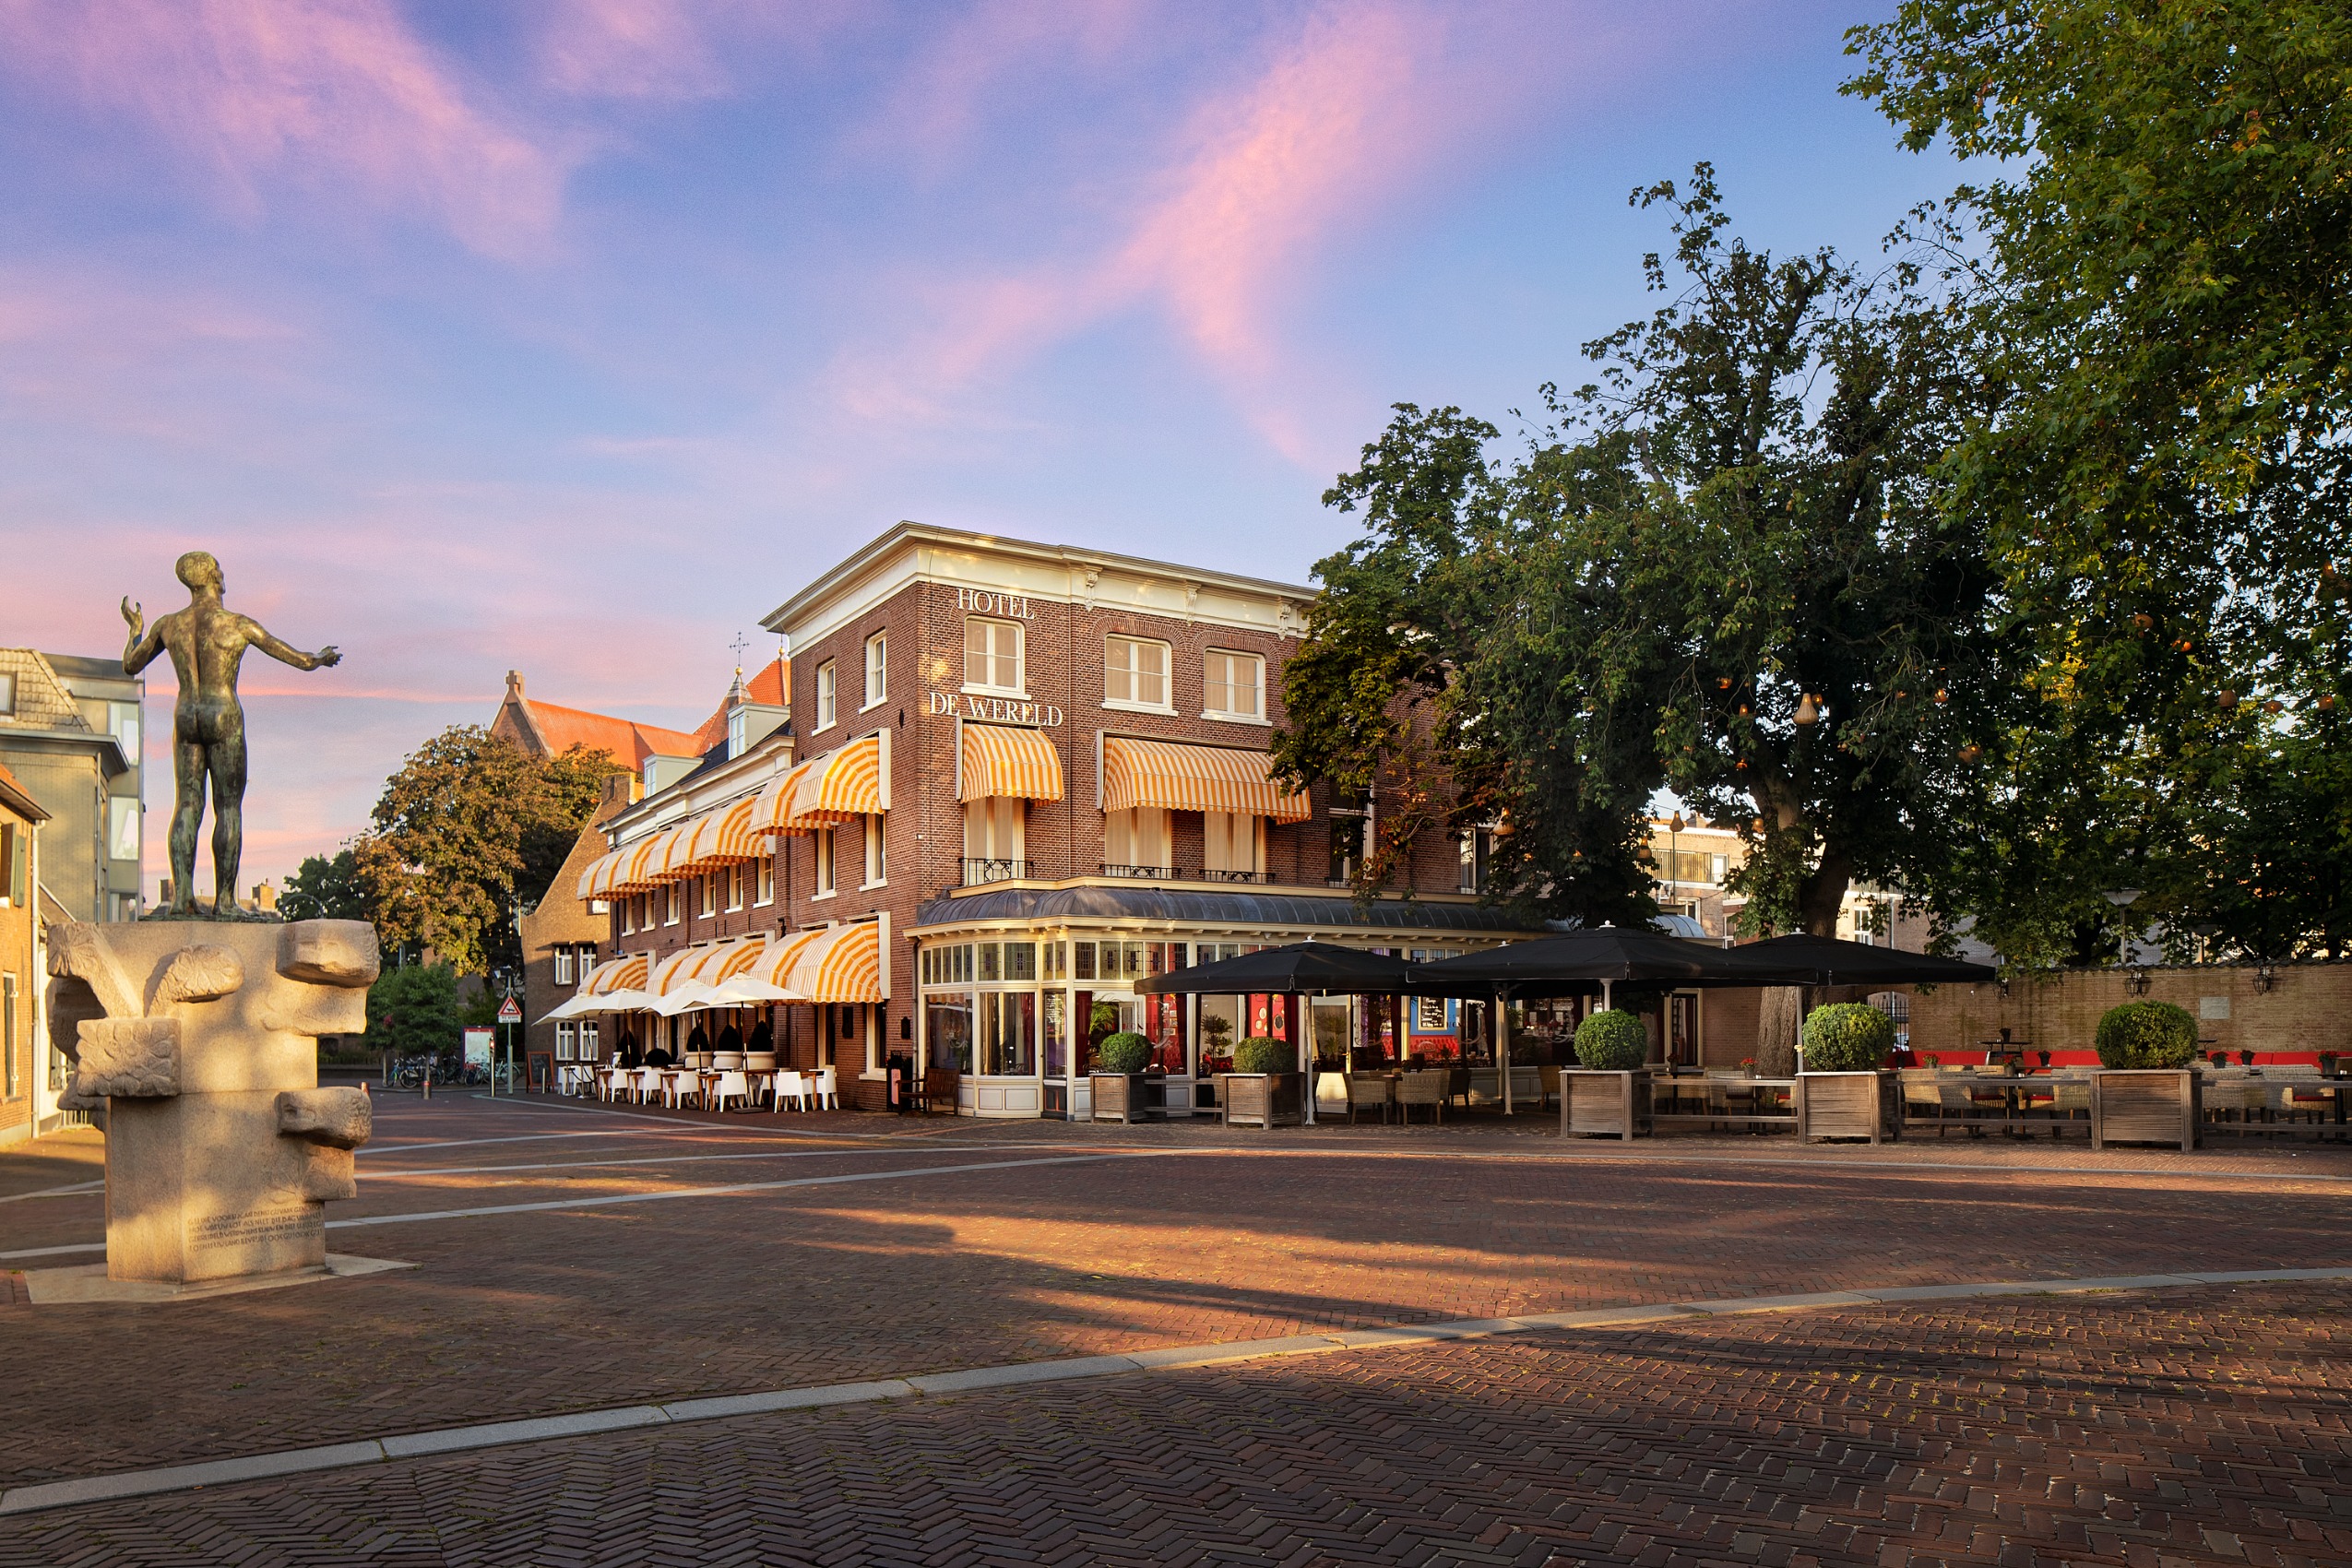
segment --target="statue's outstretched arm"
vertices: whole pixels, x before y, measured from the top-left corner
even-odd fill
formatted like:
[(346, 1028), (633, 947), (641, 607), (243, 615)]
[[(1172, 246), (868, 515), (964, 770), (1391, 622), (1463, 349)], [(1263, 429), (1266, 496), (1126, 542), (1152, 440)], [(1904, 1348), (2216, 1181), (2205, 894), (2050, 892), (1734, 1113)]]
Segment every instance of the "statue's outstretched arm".
[(163, 647), (160, 626), (154, 630), (145, 629), (142, 606), (135, 605), (125, 597), (122, 604), (122, 613), (130, 630), (122, 664), (126, 675), (137, 675), (158, 656)]
[(298, 669), (308, 671), (338, 664), (340, 659), (339, 651), (330, 644), (314, 655), (296, 649), (269, 633), (257, 623), (246, 620), (249, 644), (276, 659)]

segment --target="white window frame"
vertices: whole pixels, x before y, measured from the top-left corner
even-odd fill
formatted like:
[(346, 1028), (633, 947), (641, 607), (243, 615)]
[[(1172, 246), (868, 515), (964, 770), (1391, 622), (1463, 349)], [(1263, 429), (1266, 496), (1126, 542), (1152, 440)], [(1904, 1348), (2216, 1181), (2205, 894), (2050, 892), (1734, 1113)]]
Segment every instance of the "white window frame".
[(774, 904), (774, 856), (763, 854), (756, 863), (756, 875), (754, 902), (755, 907), (766, 907)]
[(579, 1021), (578, 1039), (579, 1060), (594, 1062), (600, 1056), (600, 1028), (597, 1021), (592, 1018)]
[[(1026, 628), (1020, 622), (968, 614), (965, 619), (964, 673), (962, 692), (1027, 697)], [(1013, 643), (1014, 684), (1007, 686), (973, 680), (973, 658), (970, 647), (972, 628), (976, 625), (1011, 631)], [(993, 652), (993, 637), (986, 662), (992, 664), (1002, 656)]]
[(0, 671), (0, 716), (13, 716), (16, 710), (17, 677), (13, 671)]
[[(1241, 650), (1211, 647), (1206, 651), (1203, 672), (1204, 707), (1201, 718), (1220, 721), (1271, 726), (1265, 715), (1267, 701), (1266, 660), (1263, 655)], [(1248, 713), (1208, 706), (1213, 683), (1209, 675), (1209, 661), (1218, 659), (1242, 660), (1253, 665), (1256, 671), (1255, 691), (1257, 712)], [(1232, 684), (1229, 680), (1223, 683), (1229, 693)]]
[[(1167, 641), (1124, 634), (1106, 634), (1104, 659), (1105, 696), (1103, 707), (1113, 710), (1171, 714), (1176, 712), (1173, 697), (1173, 646)], [(1137, 662), (1123, 669), (1113, 662), (1112, 652), (1123, 646), (1132, 652), (1148, 647), (1160, 650), (1162, 670), (1158, 673), (1162, 686), (1162, 701), (1149, 702), (1137, 695), (1114, 695), (1114, 683), (1123, 679), (1130, 693), (1139, 692), (1145, 673)]]
[(829, 826), (817, 829), (811, 835), (814, 864), (812, 901), (834, 897), (837, 891), (837, 837), (835, 829)]
[(142, 821), (139, 798), (123, 793), (108, 797), (107, 858), (113, 860), (137, 860), (140, 858)]
[(861, 883), (861, 890), (884, 886), (887, 885), (887, 867), (885, 817), (882, 814), (867, 814), (861, 817), (861, 848), (864, 880)]
[(557, 1062), (570, 1062), (575, 1060), (576, 1035), (576, 1026), (571, 1021), (559, 1021), (556, 1028), (554, 1057)]
[(664, 885), (664, 919), (662, 923), (666, 926), (677, 925), (681, 922), (683, 901), (680, 896), (681, 884), (673, 881)]
[(568, 986), (575, 983), (573, 977), (574, 956), (572, 948), (568, 944), (559, 944), (552, 947), (553, 975), (553, 983), (559, 986)]
[[(1256, 814), (1204, 812), (1203, 815), (1203, 871), (1246, 873), (1253, 876), (1266, 872), (1265, 837), (1265, 818)], [(1211, 818), (1220, 819), (1225, 831), (1225, 847), (1229, 852), (1236, 838), (1246, 839), (1245, 865), (1218, 865), (1211, 863), (1217, 857), (1214, 851), (1217, 841)], [(1247, 823), (1246, 831), (1234, 827), (1235, 823)], [(1224, 858), (1230, 860), (1233, 856), (1229, 852)]]
[(869, 710), (888, 702), (887, 653), (887, 633), (878, 632), (864, 639), (865, 678), (864, 699), (861, 711)]
[(815, 721), (813, 732), (820, 732), (832, 727), (837, 720), (837, 683), (836, 660), (826, 659), (817, 666), (814, 674), (815, 702)]
[(727, 894), (725, 908), (729, 912), (741, 911), (744, 907), (743, 879), (742, 864), (738, 863), (728, 866), (723, 873), (727, 880)]

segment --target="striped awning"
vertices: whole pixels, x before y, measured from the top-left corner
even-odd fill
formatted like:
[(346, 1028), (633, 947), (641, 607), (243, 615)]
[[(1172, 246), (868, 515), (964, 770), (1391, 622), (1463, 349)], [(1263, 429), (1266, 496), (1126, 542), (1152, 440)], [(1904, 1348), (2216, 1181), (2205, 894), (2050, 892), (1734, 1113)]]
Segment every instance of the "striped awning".
[(650, 961), (647, 955), (640, 954), (606, 961), (592, 969), (582, 983), (581, 990), (588, 994), (602, 995), (624, 990), (643, 989), (647, 980)]
[(608, 851), (593, 861), (580, 873), (576, 887), (577, 897), (583, 900), (602, 899), (609, 894), (611, 880), (621, 858), (621, 851)]
[(654, 967), (647, 989), (657, 995), (671, 995), (694, 985), (709, 989), (754, 967), (764, 952), (767, 939), (763, 935), (752, 935), (692, 946), (669, 955)]
[(743, 973), (778, 987), (785, 987), (793, 965), (802, 952), (827, 932), (830, 928), (819, 927), (796, 932), (772, 934), (766, 939), (765, 946)]
[(605, 891), (612, 895), (628, 895), (646, 891), (658, 885), (652, 873), (659, 866), (666, 834), (654, 834), (615, 851), (612, 870), (607, 881)]
[(1013, 797), (1043, 801), (1060, 801), (1065, 793), (1061, 758), (1051, 738), (1040, 730), (967, 721), (962, 726), (959, 757), (958, 799), (964, 802), (991, 797)]
[(802, 934), (810, 938), (792, 954), (788, 969), (778, 983), (819, 1004), (875, 1004), (886, 1000), (882, 987), (883, 928), (877, 921), (861, 921)]
[(728, 805), (701, 814), (681, 826), (671, 858), (676, 874), (692, 875), (708, 868), (759, 860), (765, 857), (764, 835), (754, 835), (751, 826), (757, 802), (756, 796), (748, 796)]
[(1266, 753), (1106, 735), (1103, 739), (1102, 809), (1108, 813), (1139, 806), (1266, 816), (1280, 822), (1305, 822), (1312, 814), (1308, 794), (1284, 790), (1270, 779), (1271, 758)]
[(753, 799), (747, 831), (756, 835), (798, 835), (810, 831), (807, 827), (793, 826), (788, 818), (798, 780), (814, 763), (803, 762), (777, 773)]
[(849, 742), (795, 769), (782, 819), (787, 832), (885, 813), (888, 808), (887, 770), (888, 735), (886, 731)]

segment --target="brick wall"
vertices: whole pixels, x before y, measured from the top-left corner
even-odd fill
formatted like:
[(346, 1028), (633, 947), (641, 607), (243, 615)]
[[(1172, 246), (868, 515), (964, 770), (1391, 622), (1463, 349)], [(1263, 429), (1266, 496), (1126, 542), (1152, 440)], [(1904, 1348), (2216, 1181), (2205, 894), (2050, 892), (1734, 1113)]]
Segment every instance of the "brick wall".
[(2097, 1019), (2109, 1008), (2132, 1000), (2171, 1001), (2196, 1016), (2219, 1008), (2201, 1005), (2210, 1001), (2227, 1004), (2227, 1017), (2199, 1016), (2200, 1036), (2214, 1042), (2203, 1049), (2306, 1055), (2326, 1049), (2352, 1054), (2352, 962), (2280, 966), (2272, 990), (2258, 990), (2257, 970), (2248, 967), (2207, 966), (2150, 968), (2145, 997), (2128, 995), (2122, 968), (2062, 971), (2046, 980), (2013, 981), (2005, 997), (1999, 984), (1942, 987), (1914, 994), (1910, 1014), (1910, 1041), (1915, 1053), (1980, 1061), (1981, 1040), (1997, 1038), (2005, 1026), (2013, 1039), (2089, 1062)]

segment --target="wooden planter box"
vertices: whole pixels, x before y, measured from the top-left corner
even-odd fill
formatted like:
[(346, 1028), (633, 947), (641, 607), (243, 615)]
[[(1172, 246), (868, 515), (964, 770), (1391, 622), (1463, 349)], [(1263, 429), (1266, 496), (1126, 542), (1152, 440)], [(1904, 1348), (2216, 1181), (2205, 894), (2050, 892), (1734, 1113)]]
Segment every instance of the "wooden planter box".
[(1627, 1139), (1651, 1133), (1650, 1080), (1646, 1070), (1610, 1071), (1576, 1068), (1559, 1071), (1562, 1137), (1613, 1136)]
[(1800, 1138), (1865, 1138), (1873, 1145), (1881, 1143), (1887, 1123), (1890, 1075), (1876, 1071), (1807, 1073), (1799, 1075), (1795, 1108)]
[(1217, 1075), (1226, 1124), (1253, 1125), (1265, 1128), (1302, 1123), (1303, 1074), (1225, 1074)]
[(1147, 1098), (1146, 1074), (1121, 1075), (1093, 1074), (1089, 1076), (1091, 1094), (1091, 1120), (1132, 1123), (1157, 1118)]
[(2102, 1148), (2108, 1142), (2160, 1144), (2189, 1150), (2201, 1144), (2202, 1099), (2200, 1075), (2195, 1070), (2103, 1069), (2091, 1074), (2090, 1126), (2093, 1148)]

